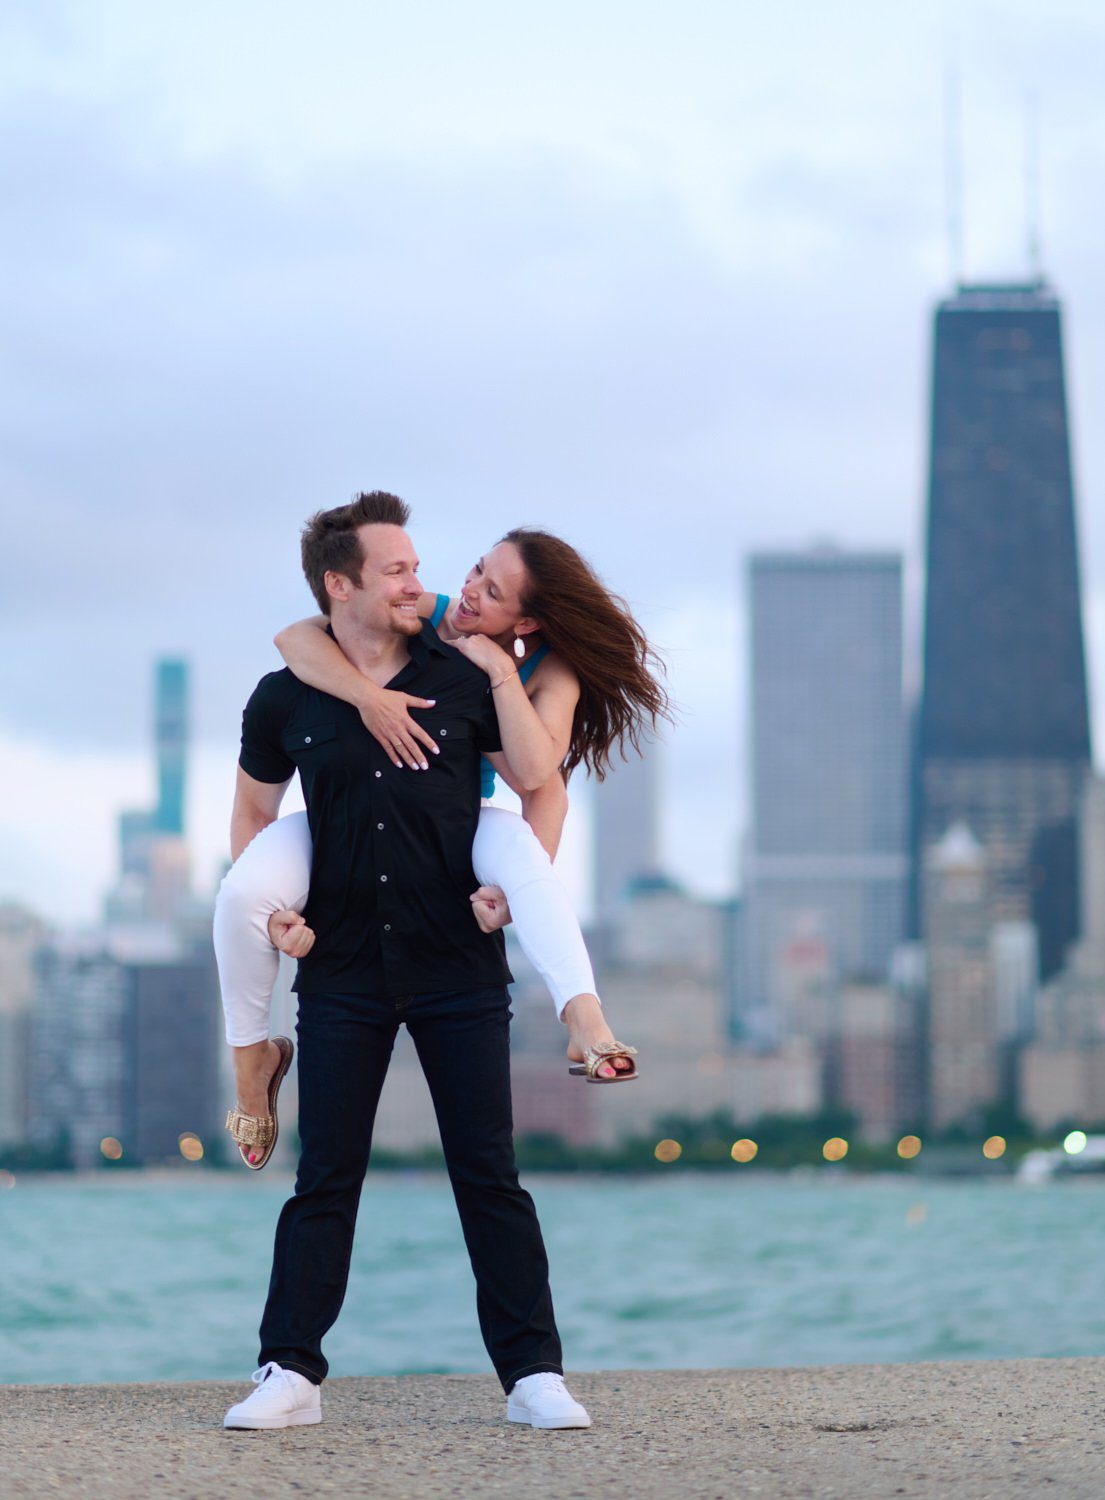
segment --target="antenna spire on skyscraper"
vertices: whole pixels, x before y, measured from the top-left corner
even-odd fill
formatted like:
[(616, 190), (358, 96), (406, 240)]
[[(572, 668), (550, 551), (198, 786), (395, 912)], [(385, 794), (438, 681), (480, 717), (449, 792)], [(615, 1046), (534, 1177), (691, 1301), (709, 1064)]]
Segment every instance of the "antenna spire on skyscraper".
[(1032, 278), (1038, 282), (1043, 280), (1040, 187), (1040, 139), (1038, 102), (1033, 91), (1029, 89), (1025, 92), (1024, 111), (1026, 246), (1029, 271)]
[(954, 285), (962, 284), (964, 272), (964, 237), (962, 199), (962, 119), (960, 78), (958, 68), (950, 64), (945, 68), (944, 89), (945, 207), (950, 279)]

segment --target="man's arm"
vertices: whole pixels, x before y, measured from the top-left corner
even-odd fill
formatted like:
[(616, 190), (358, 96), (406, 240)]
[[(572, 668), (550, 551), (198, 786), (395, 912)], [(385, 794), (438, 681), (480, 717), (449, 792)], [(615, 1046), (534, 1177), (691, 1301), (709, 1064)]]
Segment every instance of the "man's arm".
[(230, 842), (232, 858), (235, 862), (254, 837), (277, 818), (282, 800), (291, 779), (280, 783), (270, 783), (259, 781), (249, 775), (239, 765), (230, 825)]

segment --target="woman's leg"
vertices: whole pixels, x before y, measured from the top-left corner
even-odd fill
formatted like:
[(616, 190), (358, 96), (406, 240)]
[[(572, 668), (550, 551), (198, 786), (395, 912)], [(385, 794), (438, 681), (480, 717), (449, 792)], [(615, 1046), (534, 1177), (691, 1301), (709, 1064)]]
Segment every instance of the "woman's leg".
[(311, 859), (311, 837), (305, 813), (297, 813), (278, 819), (253, 839), (224, 878), (216, 900), (213, 933), (223, 1003), (227, 1043), (232, 1047), (238, 1108), (245, 1114), (261, 1117), (269, 1113), (268, 1086), (281, 1058), (276, 1044), (269, 1040), (271, 1001), (280, 958), (268, 935), (268, 921), (273, 912), (286, 908), (302, 911), (308, 891)]
[[(578, 1062), (589, 1047), (613, 1042), (595, 990), (594, 973), (579, 924), (564, 886), (554, 872), (550, 858), (527, 823), (519, 815), (500, 808), (484, 807), (481, 811), (473, 847), (473, 867), (480, 884), (499, 886), (505, 894), (521, 947), (551, 993), (558, 1016), (570, 1028), (569, 1056)], [(632, 1065), (623, 1059), (603, 1073), (610, 1078), (617, 1069), (629, 1070)]]
[(225, 876), (215, 902), (213, 933), (228, 1044), (236, 1048), (268, 1040), (272, 992), (278, 972), (279, 954), (269, 938), (268, 921), (274, 912), (285, 908), (302, 912), (310, 885), (311, 839), (306, 813), (296, 813), (277, 819), (253, 839)]

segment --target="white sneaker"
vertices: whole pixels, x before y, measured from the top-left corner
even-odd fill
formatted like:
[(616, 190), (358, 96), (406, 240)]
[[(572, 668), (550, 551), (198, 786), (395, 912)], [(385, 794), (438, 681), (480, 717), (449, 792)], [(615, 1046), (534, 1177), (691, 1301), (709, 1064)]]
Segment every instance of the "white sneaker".
[(224, 1419), (224, 1428), (247, 1429), (272, 1429), (320, 1423), (322, 1419), (320, 1387), (297, 1372), (285, 1369), (275, 1362), (271, 1361), (254, 1372), (251, 1378), (258, 1388), (247, 1398), (229, 1409)]
[(520, 1378), (509, 1393), (507, 1403), (507, 1420), (515, 1422), (527, 1423), (535, 1428), (550, 1429), (587, 1428), (591, 1426), (591, 1419), (584, 1407), (572, 1397), (565, 1387), (563, 1377), (553, 1372), (541, 1372)]

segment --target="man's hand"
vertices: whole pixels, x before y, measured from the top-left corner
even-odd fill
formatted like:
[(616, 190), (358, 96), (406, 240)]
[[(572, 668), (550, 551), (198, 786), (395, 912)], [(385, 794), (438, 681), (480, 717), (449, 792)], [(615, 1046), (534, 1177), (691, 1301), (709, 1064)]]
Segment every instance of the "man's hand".
[(504, 892), (498, 886), (482, 886), (469, 897), (477, 923), (483, 933), (492, 933), (511, 923), (512, 917)]
[(435, 700), (428, 700), (374, 685), (361, 694), (357, 705), (362, 721), (396, 766), (428, 770), (428, 754), (439, 754), (439, 749), (430, 734), (408, 715), (411, 708), (427, 708), (435, 706)]
[(290, 909), (281, 909), (271, 915), (268, 922), (269, 939), (278, 950), (296, 959), (301, 959), (309, 953), (315, 942), (315, 932), (306, 925), (302, 914)]

